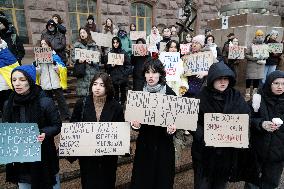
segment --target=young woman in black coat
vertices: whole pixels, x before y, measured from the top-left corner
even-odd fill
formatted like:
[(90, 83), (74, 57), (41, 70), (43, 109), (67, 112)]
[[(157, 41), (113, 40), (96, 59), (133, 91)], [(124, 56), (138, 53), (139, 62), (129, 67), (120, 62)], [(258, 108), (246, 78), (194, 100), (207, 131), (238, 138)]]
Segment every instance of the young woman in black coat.
[[(173, 189), (175, 170), (175, 152), (173, 140), (173, 135), (176, 130), (175, 125), (171, 125), (166, 128), (162, 127), (146, 125), (142, 125), (137, 121), (132, 121), (131, 124), (133, 128), (139, 131), (139, 134), (136, 143), (135, 159), (134, 159), (131, 183), (131, 189)], [(152, 93), (160, 93), (170, 95), (175, 95), (172, 89), (167, 86), (165, 78), (166, 74), (163, 64), (157, 59), (150, 59), (144, 64), (143, 74), (145, 77), (146, 82), (143, 88), (139, 90)]]
[(215, 147), (209, 147), (205, 146), (204, 137), (204, 114), (207, 113), (241, 114), (249, 114), (249, 108), (239, 91), (235, 90), (233, 87), (235, 83), (235, 76), (232, 70), (222, 62), (216, 63), (211, 66), (208, 73), (207, 86), (203, 88), (198, 97), (200, 100), (199, 110), (198, 125), (196, 132), (193, 132), (192, 155), (194, 174), (194, 189), (224, 189), (229, 179), (238, 179), (233, 177), (238, 173), (238, 169), (243, 168), (238, 165), (238, 158), (244, 150), (243, 149)]
[(258, 158), (258, 162), (257, 162), (260, 167), (261, 175), (259, 184), (259, 187), (247, 183), (246, 186), (247, 189), (254, 189), (258, 188), (265, 189), (272, 189), (278, 187), (281, 176), (283, 170), (284, 154), (284, 131), (283, 122), (282, 123), (272, 118), (280, 118), (284, 122), (284, 72), (280, 71), (274, 71), (267, 77), (264, 86), (258, 90), (258, 94), (254, 94), (251, 107), (252, 111), (251, 126), (251, 137), (252, 147), (256, 154)]
[[(144, 55), (146, 56), (136, 56), (132, 55), (131, 58), (131, 63), (134, 68), (133, 69), (133, 90), (137, 91), (138, 90), (142, 88), (143, 88), (144, 82), (143, 68), (144, 66), (145, 61), (150, 57), (149, 54)], [(145, 39), (141, 38), (140, 38), (136, 40), (136, 44), (146, 44), (146, 43)]]
[[(93, 78), (90, 85), (90, 94), (86, 97), (77, 101), (72, 115), (71, 122), (124, 122), (124, 117), (123, 110), (121, 106), (114, 98), (114, 92), (112, 84), (111, 79), (106, 73), (98, 72)], [(91, 157), (87, 156), (85, 157), (78, 157), (79, 161), (80, 168), (82, 189), (115, 189), (116, 173), (118, 156), (95, 156)]]
[(39, 86), (36, 85), (36, 68), (32, 65), (24, 65), (15, 68), (11, 74), (11, 78), (12, 86), (14, 90), (5, 105), (3, 117), (3, 122), (14, 123), (37, 123), (39, 128), (40, 134), (37, 138), (38, 141), (42, 143), (41, 148), (41, 161), (29, 163), (12, 163), (6, 165), (6, 181), (15, 183), (19, 185), (19, 189), (29, 188), (34, 189), (52, 189), (56, 182), (56, 177), (59, 171), (59, 162), (53, 137), (60, 133), (61, 129), (61, 122), (59, 113), (52, 99), (47, 97)]
[[(119, 101), (122, 105), (125, 103), (126, 99), (126, 90), (128, 83), (128, 76), (131, 74), (132, 70), (130, 62), (130, 59), (125, 50), (122, 49), (122, 47), (121, 40), (117, 37), (113, 37), (112, 42), (112, 48), (109, 53), (123, 54), (124, 56), (124, 60), (123, 65), (119, 65), (107, 64), (106, 67), (107, 72), (110, 74), (112, 81), (115, 93), (114, 96), (115, 100)], [(106, 55), (106, 61), (104, 62), (108, 63), (108, 55)]]

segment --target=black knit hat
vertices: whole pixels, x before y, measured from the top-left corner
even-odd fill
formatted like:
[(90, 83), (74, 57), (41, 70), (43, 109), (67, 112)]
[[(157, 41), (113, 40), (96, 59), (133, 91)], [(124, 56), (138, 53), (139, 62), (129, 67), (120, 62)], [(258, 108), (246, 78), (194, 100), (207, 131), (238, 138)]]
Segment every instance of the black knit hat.
[(90, 19), (94, 21), (94, 19), (93, 15), (89, 15), (87, 19), (88, 21)]

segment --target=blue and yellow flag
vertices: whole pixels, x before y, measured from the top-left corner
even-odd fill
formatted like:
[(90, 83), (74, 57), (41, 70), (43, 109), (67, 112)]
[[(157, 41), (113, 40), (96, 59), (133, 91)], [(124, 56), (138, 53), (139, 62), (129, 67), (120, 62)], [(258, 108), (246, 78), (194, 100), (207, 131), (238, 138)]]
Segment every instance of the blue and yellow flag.
[(19, 64), (14, 56), (10, 51), (8, 48), (1, 48), (0, 51), (0, 73), (3, 77), (11, 89), (12, 89), (11, 78), (11, 74), (12, 70), (18, 66), (19, 66)]
[(53, 54), (52, 56), (54, 62), (55, 61), (57, 65), (59, 70), (60, 86), (61, 86), (63, 90), (67, 89), (67, 68), (63, 61), (62, 60), (57, 54)]

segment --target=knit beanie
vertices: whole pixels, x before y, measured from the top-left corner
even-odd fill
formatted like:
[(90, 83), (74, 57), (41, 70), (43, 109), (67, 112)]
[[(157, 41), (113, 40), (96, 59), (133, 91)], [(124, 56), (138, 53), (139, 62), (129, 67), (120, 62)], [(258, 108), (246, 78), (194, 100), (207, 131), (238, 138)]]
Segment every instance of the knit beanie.
[(278, 37), (279, 33), (277, 30), (273, 30), (270, 32), (270, 36), (275, 35), (277, 35)]
[(27, 78), (28, 80), (32, 82), (33, 86), (36, 82), (36, 68), (32, 65), (21, 65), (23, 66), (19, 66), (15, 68), (14, 68), (11, 74), (12, 75), (15, 71), (19, 71), (23, 73)]
[(204, 46), (205, 40), (205, 36), (203, 35), (198, 35), (194, 37), (193, 36), (192, 42), (196, 42), (202, 45), (203, 46)]
[(264, 32), (262, 30), (258, 29), (257, 31), (256, 29), (255, 36), (264, 36)]

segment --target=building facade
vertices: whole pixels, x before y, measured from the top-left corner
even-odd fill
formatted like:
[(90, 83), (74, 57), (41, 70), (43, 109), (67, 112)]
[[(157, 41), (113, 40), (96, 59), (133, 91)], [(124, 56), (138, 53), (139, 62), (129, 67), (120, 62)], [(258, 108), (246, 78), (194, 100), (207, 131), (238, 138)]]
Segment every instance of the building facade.
[[(185, 0), (47, 0), (4, 0), (0, 6), (0, 10), (4, 12), (8, 18), (15, 26), (20, 36), (25, 44), (36, 45), (40, 38), (41, 32), (45, 29), (46, 23), (52, 16), (54, 14), (59, 14), (62, 18), (67, 29), (67, 43), (73, 43), (78, 37), (78, 29), (86, 24), (86, 20), (89, 14), (93, 15), (98, 28), (101, 29), (107, 18), (111, 18), (116, 26), (123, 27), (128, 30), (130, 23), (136, 23), (138, 30), (145, 30), (148, 34), (153, 24), (161, 27), (166, 26), (173, 25), (177, 22)], [(233, 0), (193, 0), (193, 14), (197, 14), (197, 18), (194, 24), (195, 33), (202, 33), (204, 28), (206, 28), (207, 20), (216, 18), (220, 13), (221, 6), (235, 1)], [(284, 23), (284, 0), (269, 0), (269, 11), (282, 16), (282, 23)]]

